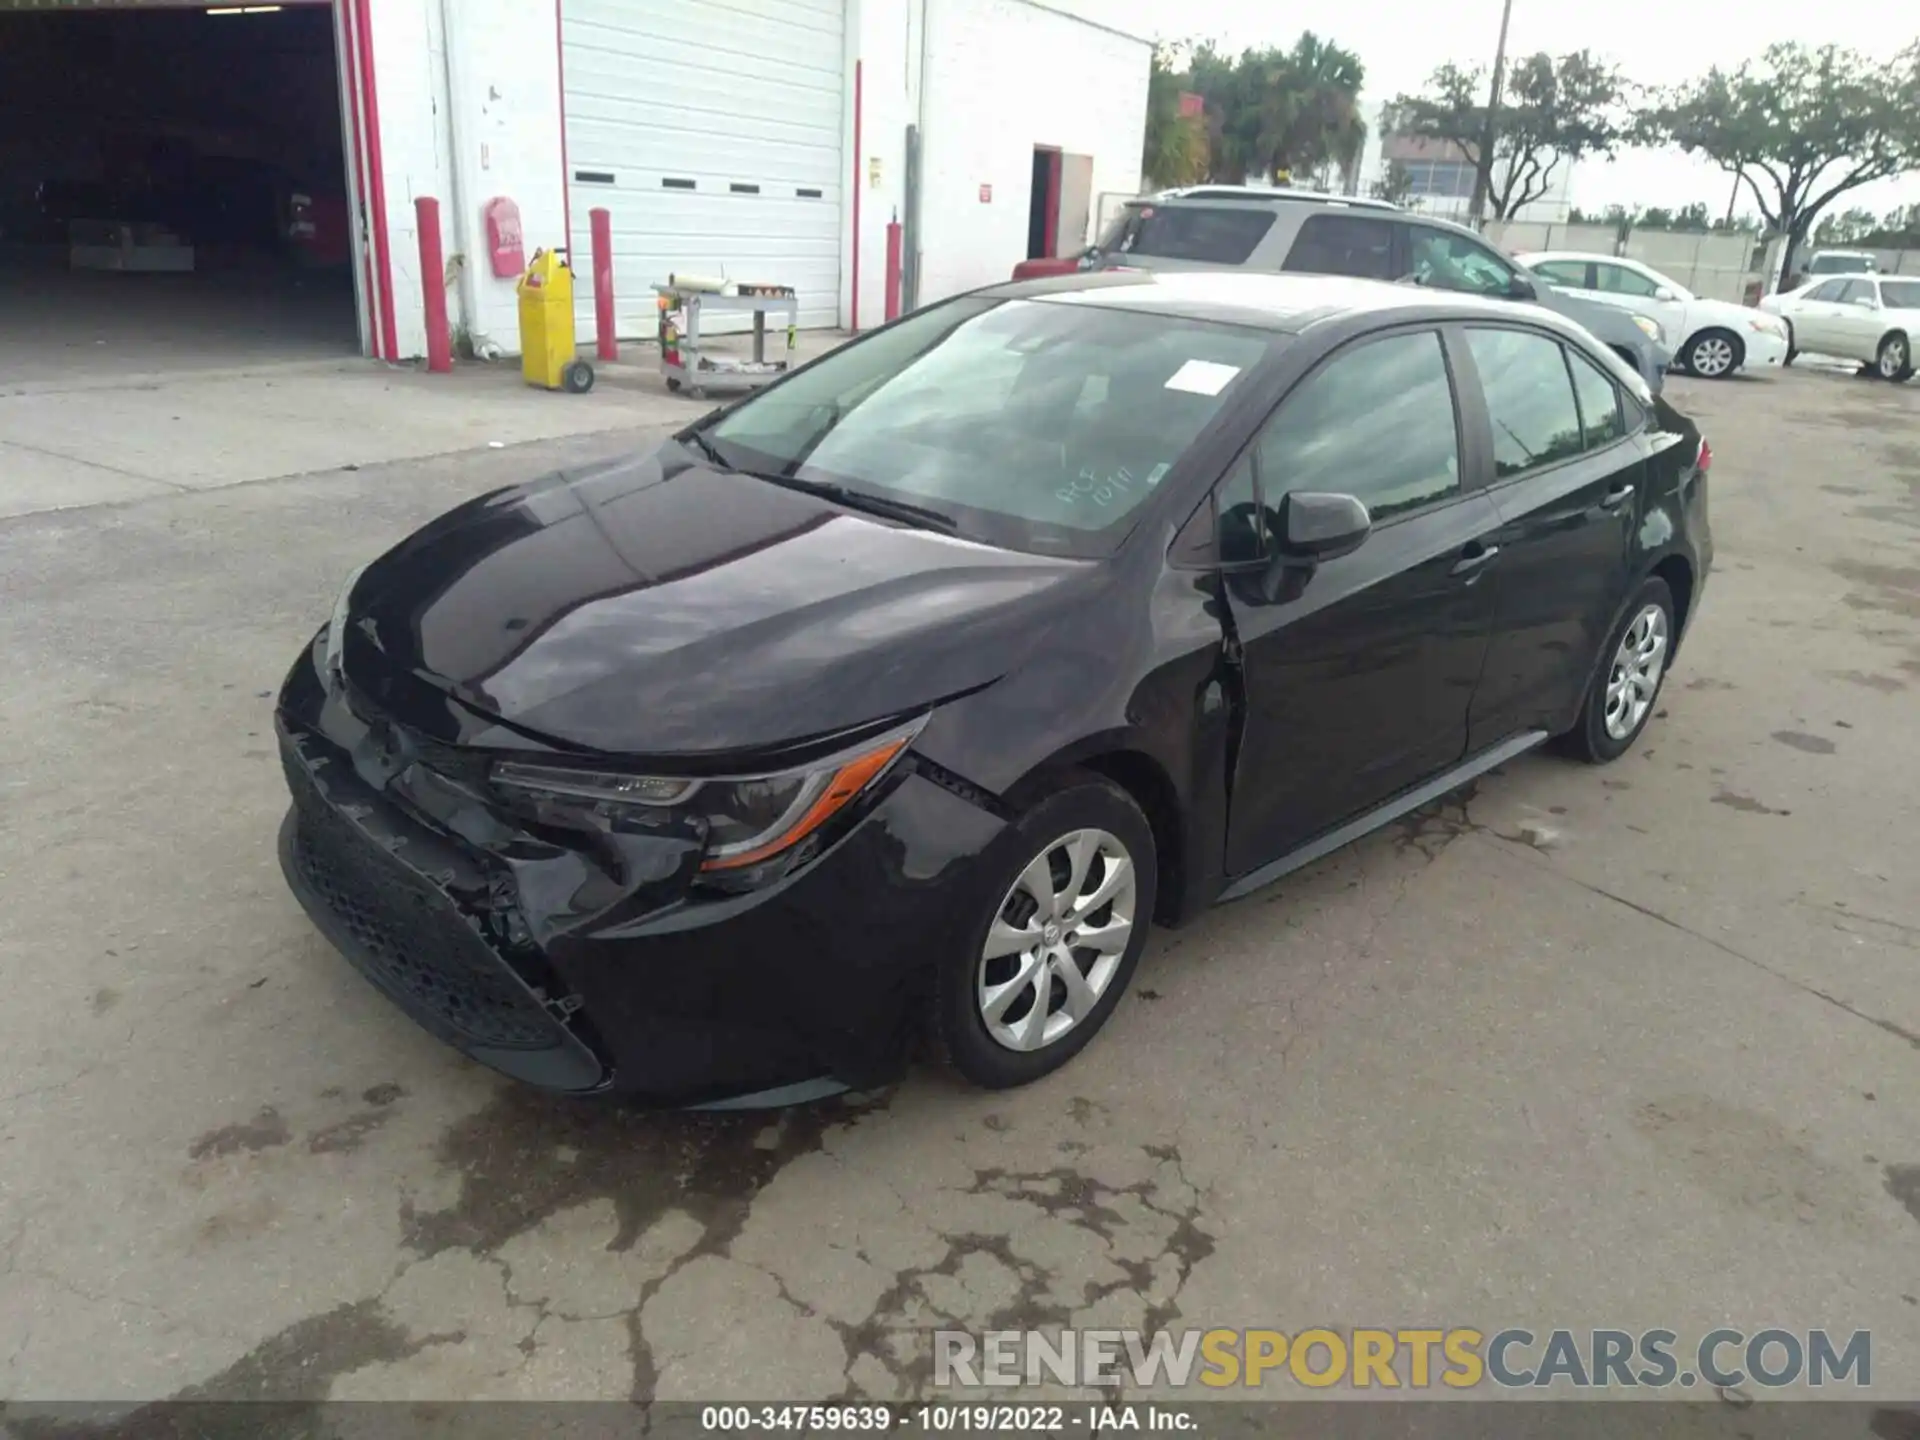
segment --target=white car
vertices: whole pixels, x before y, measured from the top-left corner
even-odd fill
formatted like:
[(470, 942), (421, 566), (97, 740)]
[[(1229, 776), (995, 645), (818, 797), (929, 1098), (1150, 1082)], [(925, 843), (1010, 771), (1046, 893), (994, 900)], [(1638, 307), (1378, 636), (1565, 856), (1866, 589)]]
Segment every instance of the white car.
[(1725, 379), (1744, 367), (1758, 370), (1786, 364), (1789, 348), (1787, 330), (1778, 318), (1741, 304), (1697, 297), (1680, 284), (1636, 260), (1602, 254), (1558, 251), (1518, 256), (1529, 269), (1559, 287), (1584, 293), (1623, 306), (1654, 320), (1663, 328), (1677, 367), (1702, 378)]
[(1870, 252), (1842, 250), (1821, 250), (1813, 254), (1804, 272), (1808, 283), (1836, 274), (1859, 274), (1872, 273), (1878, 270), (1877, 257)]
[(1783, 319), (1789, 327), (1792, 354), (1805, 352), (1860, 361), (1885, 380), (1904, 381), (1914, 374), (1914, 344), (1920, 340), (1920, 278), (1872, 274), (1834, 277), (1792, 291), (1763, 297), (1760, 308)]

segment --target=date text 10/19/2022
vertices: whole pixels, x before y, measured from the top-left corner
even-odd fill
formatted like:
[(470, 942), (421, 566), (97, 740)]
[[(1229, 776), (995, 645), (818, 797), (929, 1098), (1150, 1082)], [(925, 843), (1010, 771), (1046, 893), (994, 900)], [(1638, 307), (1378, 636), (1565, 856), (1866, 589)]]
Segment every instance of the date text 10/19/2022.
[(740, 1434), (777, 1431), (850, 1433), (897, 1430), (936, 1433), (1057, 1433), (1074, 1431), (1101, 1432), (1124, 1430), (1191, 1432), (1198, 1428), (1196, 1419), (1187, 1409), (1161, 1404), (973, 1404), (962, 1403), (892, 1407), (881, 1405), (728, 1405), (702, 1407), (701, 1430)]

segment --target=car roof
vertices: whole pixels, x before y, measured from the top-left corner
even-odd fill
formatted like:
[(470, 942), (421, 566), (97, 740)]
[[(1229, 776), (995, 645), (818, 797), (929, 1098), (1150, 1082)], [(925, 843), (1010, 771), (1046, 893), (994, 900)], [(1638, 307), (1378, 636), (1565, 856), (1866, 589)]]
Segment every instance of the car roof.
[(1815, 250), (1812, 257), (1816, 259), (1826, 256), (1878, 260), (1874, 252), (1860, 250), (1829, 248)]
[(1653, 268), (1645, 262), (1631, 257), (1595, 252), (1568, 250), (1521, 251), (1516, 257), (1528, 260), (1570, 260), (1590, 262), (1618, 263), (1648, 268)]
[(1370, 197), (1278, 187), (1212, 184), (1203, 184), (1173, 189), (1130, 199), (1126, 202), (1129, 207), (1196, 202), (1240, 202), (1265, 205), (1304, 204), (1379, 210), (1398, 212), (1403, 208), (1391, 202)]
[(1088, 272), (995, 286), (976, 293), (992, 298), (1023, 299), (1133, 311), (1296, 334), (1324, 321), (1363, 314), (1403, 314), (1406, 319), (1513, 318), (1518, 310), (1556, 320), (1552, 312), (1516, 302), (1367, 279), (1299, 273), (1113, 270)]

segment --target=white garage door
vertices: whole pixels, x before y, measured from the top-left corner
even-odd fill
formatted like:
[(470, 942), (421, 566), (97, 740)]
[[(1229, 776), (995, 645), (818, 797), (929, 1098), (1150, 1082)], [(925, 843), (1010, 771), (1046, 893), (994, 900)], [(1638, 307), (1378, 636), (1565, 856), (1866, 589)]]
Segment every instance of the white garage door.
[(565, 135), (582, 334), (592, 334), (589, 209), (608, 208), (613, 238), (618, 328), (622, 335), (652, 334), (656, 322), (651, 285), (675, 272), (790, 285), (798, 291), (802, 325), (832, 326), (838, 315), (845, 73), (844, 0), (562, 0)]

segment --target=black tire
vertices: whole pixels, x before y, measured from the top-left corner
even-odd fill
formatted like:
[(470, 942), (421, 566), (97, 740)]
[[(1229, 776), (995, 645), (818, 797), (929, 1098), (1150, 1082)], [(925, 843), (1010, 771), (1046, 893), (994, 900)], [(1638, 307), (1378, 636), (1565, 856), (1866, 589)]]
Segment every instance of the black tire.
[(1782, 363), (1783, 368), (1791, 367), (1800, 353), (1795, 344), (1794, 333), (1791, 322), (1785, 322), (1787, 347)]
[[(1721, 328), (1708, 328), (1688, 338), (1681, 350), (1681, 364), (1688, 374), (1700, 378), (1720, 380), (1731, 379), (1744, 363), (1744, 346), (1739, 337), (1732, 332)], [(1731, 362), (1719, 370), (1703, 369), (1702, 349), (1715, 341), (1724, 342), (1731, 352)]]
[[(1157, 858), (1151, 827), (1137, 804), (1121, 787), (1099, 776), (1077, 772), (1007, 827), (983, 855), (957, 944), (940, 957), (931, 988), (930, 1041), (938, 1059), (968, 1082), (986, 1089), (1003, 1089), (1032, 1083), (1066, 1064), (1094, 1038), (1123, 998), (1147, 942), (1156, 898)], [(1095, 1004), (1054, 1040), (1029, 1050), (1015, 1050), (992, 1036), (982, 1009), (981, 984), (995, 982), (995, 967), (1011, 974), (1023, 961), (1021, 954), (985, 959), (989, 936), (1004, 915), (1023, 929), (1044, 923), (1044, 915), (1015, 913), (1029, 896), (1016, 888), (1028, 867), (1077, 831), (1104, 831), (1132, 860), (1133, 888), (1130, 937)], [(1029, 983), (1023, 996), (1019, 991), (1001, 1018), (1014, 1022), (1033, 1011), (1038, 989)], [(1050, 977), (1047, 1003), (1053, 1016), (1064, 1016), (1065, 986)], [(1083, 976), (1095, 970), (1098, 958), (1090, 949), (1070, 952)], [(1121, 917), (1109, 904), (1086, 913), (1089, 919), (1110, 923)], [(1107, 874), (1105, 856), (1088, 864), (1088, 880), (1096, 882)], [(1055, 852), (1054, 884), (1058, 884), (1064, 852)]]
[(670, 393), (678, 393), (682, 388), (682, 381), (676, 377), (668, 377), (666, 380), (666, 386)]
[[(1634, 593), (1596, 660), (1578, 719), (1572, 728), (1557, 738), (1562, 749), (1574, 758), (1593, 764), (1604, 764), (1618, 758), (1634, 744), (1656, 711), (1677, 638), (1677, 621), (1672, 593), (1665, 580), (1650, 576)], [(1651, 695), (1645, 697), (1645, 707), (1628, 732), (1617, 736), (1608, 729), (1609, 694), (1617, 655), (1628, 632), (1651, 606), (1661, 610), (1664, 640), (1660, 669)]]
[(1873, 372), (1878, 378), (1895, 383), (1904, 383), (1915, 373), (1909, 339), (1904, 331), (1894, 331), (1884, 336), (1877, 349)]
[(595, 379), (595, 375), (592, 366), (584, 361), (577, 360), (568, 365), (563, 372), (562, 378), (564, 387), (570, 393), (586, 393), (592, 389)]

